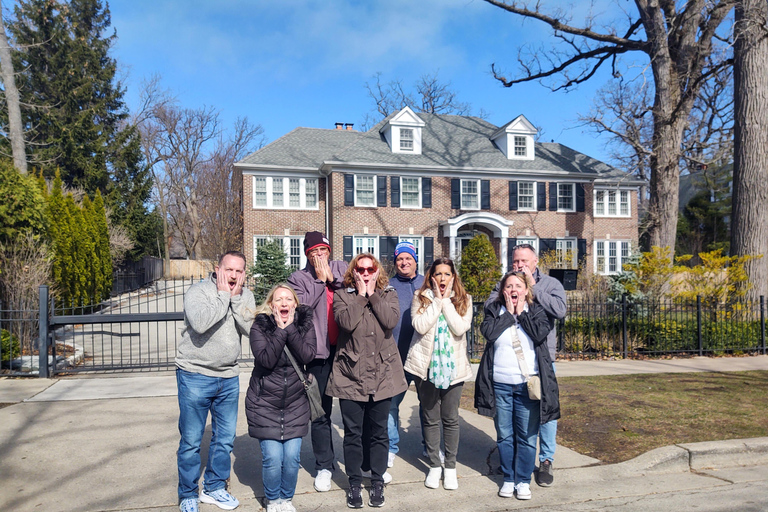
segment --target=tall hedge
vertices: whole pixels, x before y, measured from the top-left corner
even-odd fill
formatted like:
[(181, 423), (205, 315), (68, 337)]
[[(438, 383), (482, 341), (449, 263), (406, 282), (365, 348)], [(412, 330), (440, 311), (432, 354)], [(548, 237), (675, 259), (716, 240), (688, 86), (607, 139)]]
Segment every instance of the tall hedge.
[(501, 265), (490, 241), (486, 236), (478, 235), (471, 239), (462, 252), (460, 265), (458, 271), (467, 293), (472, 295), (474, 301), (485, 301), (501, 277)]

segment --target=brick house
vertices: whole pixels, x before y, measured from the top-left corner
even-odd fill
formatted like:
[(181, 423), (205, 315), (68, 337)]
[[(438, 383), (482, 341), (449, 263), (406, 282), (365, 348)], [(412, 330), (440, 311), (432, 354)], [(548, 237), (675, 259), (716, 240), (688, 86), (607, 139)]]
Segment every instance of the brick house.
[(314, 229), (329, 234), (334, 257), (349, 260), (356, 253), (367, 251), (389, 261), (397, 241), (408, 240), (418, 246), (420, 271), (437, 256), (458, 257), (469, 239), (481, 232), (490, 238), (504, 270), (511, 264), (511, 248), (520, 243), (531, 243), (541, 252), (551, 251), (573, 268), (584, 258), (589, 272), (616, 273), (637, 242), (637, 191), (640, 183), (636, 178), (560, 144), (534, 142), (536, 129), (522, 114), (501, 128), (475, 117), (415, 113), (407, 106), (364, 133), (338, 122), (335, 129), (297, 128), (235, 164), (243, 173), (245, 253), (252, 262), (259, 245), (270, 239), (282, 239), (289, 263), (297, 268), (306, 264), (302, 248), (303, 233)]

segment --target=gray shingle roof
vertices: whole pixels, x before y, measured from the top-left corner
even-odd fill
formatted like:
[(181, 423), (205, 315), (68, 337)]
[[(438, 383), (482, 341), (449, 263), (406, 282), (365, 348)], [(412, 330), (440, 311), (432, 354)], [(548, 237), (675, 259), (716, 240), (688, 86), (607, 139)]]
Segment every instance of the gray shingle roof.
[(382, 121), (367, 132), (326, 129), (298, 128), (242, 160), (244, 166), (278, 166), (302, 168), (320, 168), (325, 161), (337, 164), (398, 165), (431, 169), (479, 169), (491, 172), (517, 171), (524, 172), (544, 171), (553, 173), (583, 174), (585, 178), (603, 178), (616, 179), (627, 178), (628, 174), (558, 143), (535, 143), (535, 160), (509, 160), (489, 138), (500, 128), (477, 117), (419, 113), (418, 115), (425, 123), (422, 134), (422, 155), (392, 153), (383, 135), (379, 131), (386, 121)]

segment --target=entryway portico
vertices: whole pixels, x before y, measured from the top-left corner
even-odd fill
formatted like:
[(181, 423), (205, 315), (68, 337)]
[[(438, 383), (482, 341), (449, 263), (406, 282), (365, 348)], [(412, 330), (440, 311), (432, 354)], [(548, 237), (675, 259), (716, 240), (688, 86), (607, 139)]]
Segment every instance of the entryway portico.
[(514, 221), (506, 219), (499, 215), (485, 211), (479, 211), (466, 213), (439, 223), (443, 231), (443, 236), (449, 240), (450, 258), (456, 260), (460, 254), (461, 249), (456, 242), (460, 239), (460, 233), (465, 226), (481, 226), (488, 230), (492, 233), (493, 237), (499, 239), (499, 256), (503, 274), (507, 268), (507, 243), (509, 232), (509, 228), (513, 225)]

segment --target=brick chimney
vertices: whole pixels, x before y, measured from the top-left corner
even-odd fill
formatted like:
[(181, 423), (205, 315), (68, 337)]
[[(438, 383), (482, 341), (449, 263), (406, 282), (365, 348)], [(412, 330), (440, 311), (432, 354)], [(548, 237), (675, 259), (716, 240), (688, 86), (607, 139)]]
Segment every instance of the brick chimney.
[(353, 129), (353, 123), (345, 123), (345, 130), (351, 131), (355, 131)]
[(343, 130), (343, 127), (344, 123), (337, 122), (336, 124), (335, 122), (335, 129), (338, 130)]

